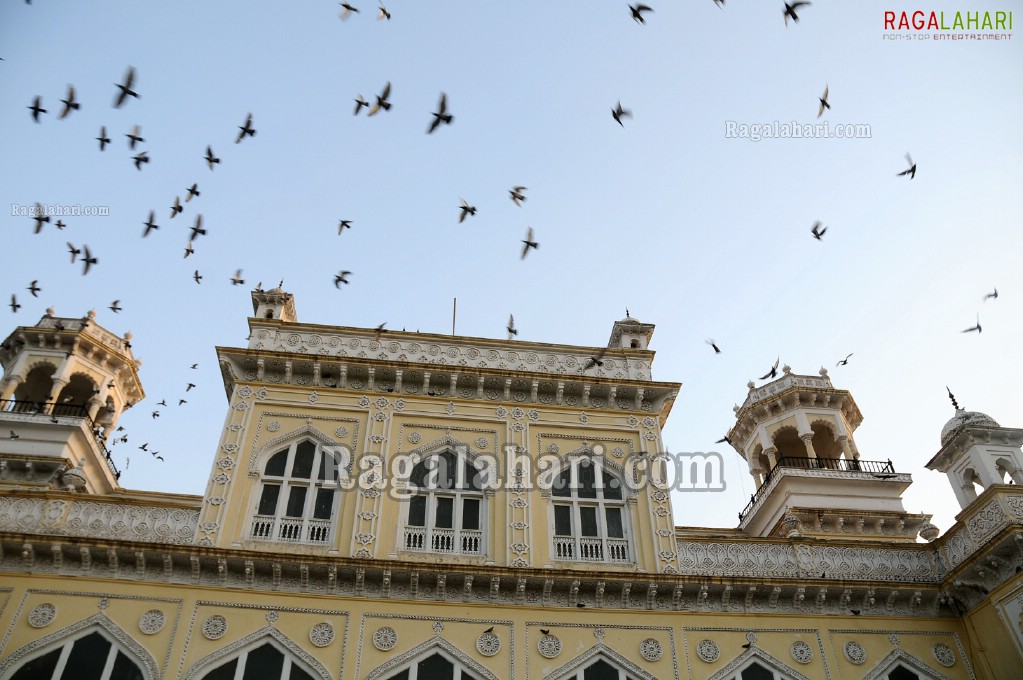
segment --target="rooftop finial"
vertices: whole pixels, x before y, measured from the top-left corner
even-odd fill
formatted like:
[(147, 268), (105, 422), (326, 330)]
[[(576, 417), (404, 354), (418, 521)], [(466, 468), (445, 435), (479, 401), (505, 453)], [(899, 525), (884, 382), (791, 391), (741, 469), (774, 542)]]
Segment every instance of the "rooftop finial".
[(946, 390), (954, 408), (957, 411), (961, 410), (959, 405), (956, 399), (947, 386), (946, 385)]
[(626, 316), (627, 318), (631, 317), (631, 315), (627, 306), (626, 308)]
[(282, 278), (279, 283), (279, 288), (283, 288), (283, 285), (284, 279)]

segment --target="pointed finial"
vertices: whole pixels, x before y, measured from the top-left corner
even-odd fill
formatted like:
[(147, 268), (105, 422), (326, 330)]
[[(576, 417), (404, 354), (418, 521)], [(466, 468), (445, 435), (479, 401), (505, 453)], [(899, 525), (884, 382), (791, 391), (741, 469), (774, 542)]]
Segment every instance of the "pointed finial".
[(283, 285), (284, 279), (282, 278), (279, 283), (279, 288), (283, 288)]
[(627, 306), (626, 308), (626, 316), (627, 318), (631, 317), (631, 315)]
[(956, 399), (947, 386), (946, 385), (946, 389), (949, 397), (956, 411), (962, 410), (961, 409)]

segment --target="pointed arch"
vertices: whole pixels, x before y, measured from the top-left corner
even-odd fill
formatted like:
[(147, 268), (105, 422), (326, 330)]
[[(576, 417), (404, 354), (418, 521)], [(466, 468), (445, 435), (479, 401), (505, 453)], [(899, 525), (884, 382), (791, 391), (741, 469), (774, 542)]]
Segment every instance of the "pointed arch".
[(250, 457), (248, 465), (248, 471), (251, 477), (260, 475), (262, 465), (268, 457), (274, 454), (281, 448), (303, 438), (308, 438), (324, 447), (330, 447), (334, 449), (343, 449), (346, 454), (346, 472), (351, 473), (352, 453), (348, 446), (341, 442), (335, 440), (310, 424), (303, 426), (268, 441), (256, 450)]
[(333, 680), (330, 672), (321, 664), (288, 637), (272, 626), (267, 626), (242, 638), (229, 645), (210, 654), (193, 664), (185, 674), (182, 680), (195, 680), (245, 652), (269, 643), (287, 656), (292, 656), (292, 663), (296, 662), (307, 673), (322, 680)]
[(0, 663), (0, 678), (9, 678), (27, 662), (44, 655), (71, 642), (97, 632), (114, 644), (133, 661), (142, 673), (144, 680), (160, 680), (161, 676), (157, 662), (147, 650), (114, 622), (101, 612), (34, 641), (18, 649)]
[(465, 453), (469, 460), (475, 462), (478, 457), (483, 456), (488, 460), (492, 458), (492, 454), (486, 454), (461, 441), (449, 434), (446, 434), (438, 438), (422, 445), (410, 451), (406, 454), (409, 458), (415, 460), (417, 456), (420, 459), (448, 450), (454, 450)]
[(736, 673), (754, 663), (759, 663), (778, 673), (784, 674), (787, 680), (809, 680), (807, 677), (755, 645), (751, 645), (745, 652), (734, 659), (723, 668), (709, 678), (708, 680), (731, 680), (736, 677)]
[(614, 650), (601, 642), (545, 676), (547, 680), (573, 680), (578, 672), (601, 660), (623, 671), (628, 675), (639, 680), (657, 680), (656, 677), (630, 661)]
[(440, 653), (463, 666), (471, 673), (482, 680), (500, 680), (497, 676), (446, 640), (436, 636), (412, 649), (384, 663), (365, 676), (365, 680), (382, 680), (410, 665), (414, 664), (436, 653)]
[(921, 675), (919, 680), (950, 680), (949, 677), (928, 666), (918, 659), (899, 648), (896, 648), (865, 675), (863, 680), (879, 680), (884, 678), (900, 664)]

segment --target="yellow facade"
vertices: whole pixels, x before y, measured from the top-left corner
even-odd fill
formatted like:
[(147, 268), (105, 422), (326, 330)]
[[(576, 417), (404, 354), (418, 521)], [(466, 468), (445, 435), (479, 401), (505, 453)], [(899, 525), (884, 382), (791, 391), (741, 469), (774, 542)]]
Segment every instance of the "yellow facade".
[[(755, 472), (770, 436), (804, 416), (784, 416), (748, 441), (760, 496), (746, 513), (747, 527), (727, 530), (674, 527), (665, 471), (679, 460), (664, 456), (660, 432), (681, 385), (651, 380), (650, 326), (629, 318), (616, 323), (607, 349), (368, 330), (298, 323), (289, 293), (255, 291), (249, 347), (218, 349), (228, 400), (223, 434), (211, 458), (208, 486), (202, 498), (101, 488), (88, 466), (102, 464), (103, 426), (86, 438), (93, 419), (26, 408), (16, 397), (25, 348), (7, 343), (1, 418), (26, 434), (0, 446), (0, 546), (0, 680), (56, 677), (72, 663), (71, 678), (262, 678), (371, 678), (780, 679), (824, 678), (1015, 679), (1023, 676), (1023, 496), (1014, 485), (989, 485), (944, 535), (922, 543), (926, 518), (864, 501), (905, 487), (909, 479), (873, 472), (849, 443), (859, 418), (850, 399), (823, 379), (784, 375), (775, 391), (817, 389), (847, 410), (815, 420), (841, 432), (832, 445), (804, 426), (808, 466)], [(754, 533), (748, 521), (784, 496), (812, 499), (805, 485), (842, 488), (855, 507), (784, 505), (777, 521)], [(95, 671), (78, 662), (85, 640), (107, 658)], [(452, 462), (423, 486), (412, 486), (417, 474), (441, 459)], [(69, 439), (62, 447), (46, 439), (58, 423)], [(107, 383), (103, 360), (95, 362), (96, 383)]]

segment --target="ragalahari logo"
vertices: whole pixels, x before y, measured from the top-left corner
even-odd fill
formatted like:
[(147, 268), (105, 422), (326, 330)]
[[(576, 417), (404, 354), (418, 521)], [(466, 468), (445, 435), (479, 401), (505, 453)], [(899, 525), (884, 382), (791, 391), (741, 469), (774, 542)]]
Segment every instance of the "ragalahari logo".
[(883, 21), (883, 38), (889, 40), (1008, 40), (1012, 39), (1013, 21), (1013, 11), (957, 11), (953, 12), (916, 10), (912, 11), (901, 11), (885, 10)]

